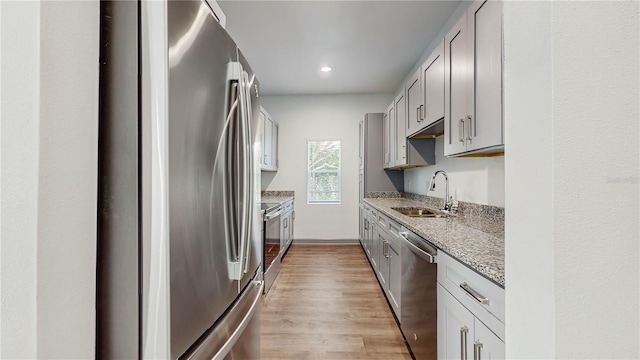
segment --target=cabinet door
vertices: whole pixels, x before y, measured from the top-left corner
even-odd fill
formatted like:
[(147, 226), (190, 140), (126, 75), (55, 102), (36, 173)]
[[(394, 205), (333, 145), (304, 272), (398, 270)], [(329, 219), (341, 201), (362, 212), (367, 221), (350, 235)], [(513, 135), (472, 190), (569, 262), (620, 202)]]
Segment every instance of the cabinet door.
[(438, 283), (437, 288), (438, 316), (438, 359), (469, 359), (473, 355), (474, 323), (475, 317), (446, 290)]
[(267, 116), (261, 108), (259, 115), (259, 121), (260, 127), (262, 131), (261, 136), (261, 151), (262, 149), (260, 163), (261, 169), (266, 169), (266, 160), (268, 149), (267, 151), (267, 146), (270, 146), (270, 141), (267, 141), (267, 135), (266, 137), (267, 127), (267, 119), (266, 121)]
[(401, 319), (401, 310), (400, 306), (401, 302), (401, 274), (402, 270), (401, 257), (401, 246), (395, 242), (389, 242), (387, 251), (388, 255), (389, 272), (388, 281), (388, 287), (389, 301), (392, 305), (398, 319)]
[(421, 120), (422, 98), (420, 76), (421, 72), (419, 68), (409, 80), (406, 86), (407, 120), (407, 130), (406, 137), (420, 130), (421, 126)]
[(379, 258), (379, 243), (377, 240), (379, 237), (379, 230), (375, 220), (371, 220), (372, 226), (372, 239), (370, 249), (371, 247), (371, 258), (370, 256), (372, 266), (373, 266), (374, 271), (376, 271), (379, 265), (378, 266)]
[(389, 269), (388, 252), (388, 236), (386, 232), (380, 231), (378, 234), (379, 257), (378, 277), (380, 281), (382, 287), (386, 292), (388, 288)]
[(388, 168), (390, 163), (389, 140), (389, 133), (390, 129), (389, 128), (390, 122), (389, 115), (388, 111), (383, 114), (383, 168)]
[(279, 162), (278, 151), (279, 151), (278, 147), (279, 133), (279, 127), (278, 123), (272, 120), (271, 119), (273, 129), (272, 132), (272, 140), (271, 151), (272, 161), (271, 166), (273, 170), (278, 170)]
[(469, 116), (465, 125), (465, 136), (468, 142), (467, 150), (474, 150), (503, 144), (502, 107), (502, 1), (485, 1), (475, 1), (468, 11), (468, 51), (469, 57), (472, 61), (469, 67), (469, 78), (473, 84), (472, 95), (468, 100)]
[(467, 30), (466, 15), (463, 15), (445, 37), (445, 53), (444, 57), (445, 63), (445, 134), (444, 155), (451, 155), (466, 151), (465, 135), (464, 125), (468, 115), (467, 108), (467, 101), (468, 83), (467, 72), (468, 64), (467, 53), (468, 49), (467, 38)]
[(505, 359), (505, 345), (503, 341), (486, 326), (476, 318), (474, 328), (474, 343), (473, 341), (474, 349), (474, 359), (492, 360), (499, 359)]
[(399, 95), (396, 97), (394, 106), (396, 126), (396, 156), (394, 162), (394, 166), (406, 165), (407, 161), (406, 146), (406, 103), (405, 88), (403, 87)]
[(421, 67), (422, 73), (422, 84), (423, 102), (424, 106), (421, 114), (423, 118), (421, 123), (422, 127), (426, 127), (439, 120), (444, 117), (444, 106), (445, 102), (444, 98), (445, 90), (444, 41), (436, 47), (433, 52)]
[(265, 113), (264, 120), (264, 136), (263, 149), (264, 153), (263, 158), (264, 168), (270, 170), (272, 167), (272, 156), (273, 134), (273, 122), (271, 118)]
[(359, 124), (359, 169), (362, 170), (364, 169), (364, 151), (365, 143), (364, 145), (365, 137), (365, 124), (364, 120), (361, 120)]
[(395, 163), (396, 151), (396, 132), (395, 109), (395, 99), (387, 109), (386, 113), (388, 121), (388, 131), (385, 132), (383, 142), (386, 142), (385, 149), (385, 157), (387, 161), (385, 168), (393, 167)]

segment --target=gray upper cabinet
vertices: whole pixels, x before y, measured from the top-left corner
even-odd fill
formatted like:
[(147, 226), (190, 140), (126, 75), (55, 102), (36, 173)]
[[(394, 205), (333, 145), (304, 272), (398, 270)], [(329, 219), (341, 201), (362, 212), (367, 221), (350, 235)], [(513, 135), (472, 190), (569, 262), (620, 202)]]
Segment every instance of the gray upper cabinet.
[[(391, 152), (390, 156), (391, 160), (386, 167), (390, 169), (401, 170), (409, 168), (426, 166), (435, 164), (435, 139), (408, 139), (407, 114), (407, 99), (406, 88), (403, 86), (392, 105), (388, 110), (390, 122), (389, 147)], [(419, 81), (415, 88), (419, 90)]]
[(443, 123), (439, 121), (444, 118), (444, 98), (445, 86), (444, 51), (444, 40), (434, 49), (432, 53), (408, 80), (406, 85), (407, 121), (407, 137), (415, 138), (433, 137), (441, 135), (444, 131)]
[(502, 76), (502, 1), (477, 1), (472, 4), (468, 13), (468, 29), (469, 39), (475, 39), (475, 42), (469, 41), (469, 52), (473, 58), (469, 72), (469, 77), (472, 82), (474, 99), (467, 104), (471, 111), (471, 119), (468, 131), (472, 134), (468, 143), (468, 150), (476, 150), (503, 145)]
[(467, 23), (465, 14), (445, 36), (445, 130), (444, 155), (448, 156), (466, 151), (466, 141), (464, 133), (464, 125), (468, 114), (467, 107), (467, 94), (468, 90), (467, 72), (468, 68), (467, 59), (467, 36)]
[(367, 192), (374, 191), (403, 191), (404, 183), (403, 174), (391, 171), (386, 171), (383, 167), (384, 152), (383, 143), (383, 113), (366, 113), (360, 123), (360, 140), (361, 164), (360, 173), (361, 177), (360, 182), (360, 199), (364, 198)]
[(407, 164), (406, 139), (407, 122), (406, 109), (406, 100), (405, 87), (402, 87), (398, 95), (396, 96), (394, 105), (396, 126), (395, 128), (396, 132), (396, 151), (395, 158), (393, 162), (393, 167), (399, 167)]
[(260, 162), (262, 171), (277, 171), (279, 163), (278, 158), (278, 143), (279, 125), (262, 106), (260, 109), (260, 120), (263, 129), (262, 146), (262, 158)]
[(390, 168), (393, 166), (395, 158), (396, 146), (395, 147), (396, 142), (395, 129), (396, 128), (395, 121), (395, 112), (394, 108), (395, 100), (389, 106), (383, 116), (383, 166), (385, 169)]
[(407, 131), (406, 135), (410, 135), (421, 129), (421, 113), (423, 105), (421, 86), (421, 71), (419, 68), (412, 76), (407, 83), (406, 87), (407, 97)]
[(421, 126), (418, 130), (428, 127), (444, 117), (444, 109), (445, 79), (444, 56), (444, 40), (434, 50), (421, 67), (421, 77), (422, 101), (421, 116), (420, 120)]
[(445, 37), (445, 156), (464, 155), (471, 153), (489, 153), (502, 151), (504, 147), (502, 105), (502, 2), (478, 0), (473, 2), (468, 10)]

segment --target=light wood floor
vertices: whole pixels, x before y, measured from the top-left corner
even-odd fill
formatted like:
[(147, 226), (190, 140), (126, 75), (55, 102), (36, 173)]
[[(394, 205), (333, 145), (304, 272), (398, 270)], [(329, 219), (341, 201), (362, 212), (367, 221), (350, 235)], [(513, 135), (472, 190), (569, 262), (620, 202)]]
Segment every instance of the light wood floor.
[(263, 298), (261, 318), (261, 359), (411, 359), (398, 326), (360, 246), (356, 245), (292, 245), (283, 261), (279, 276), (269, 293)]

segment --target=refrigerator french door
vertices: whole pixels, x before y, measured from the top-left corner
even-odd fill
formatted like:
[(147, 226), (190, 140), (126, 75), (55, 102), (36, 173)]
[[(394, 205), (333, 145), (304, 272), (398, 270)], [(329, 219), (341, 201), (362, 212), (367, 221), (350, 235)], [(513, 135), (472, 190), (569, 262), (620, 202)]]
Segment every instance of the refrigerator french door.
[[(262, 290), (262, 219), (260, 215), (260, 143), (258, 82), (247, 61), (224, 29), (220, 26), (207, 3), (199, 0), (172, 0), (168, 1), (104, 2), (102, 9), (100, 164), (100, 203), (98, 247), (97, 356), (104, 358), (259, 358), (259, 303)], [(122, 219), (124, 211), (133, 216)]]

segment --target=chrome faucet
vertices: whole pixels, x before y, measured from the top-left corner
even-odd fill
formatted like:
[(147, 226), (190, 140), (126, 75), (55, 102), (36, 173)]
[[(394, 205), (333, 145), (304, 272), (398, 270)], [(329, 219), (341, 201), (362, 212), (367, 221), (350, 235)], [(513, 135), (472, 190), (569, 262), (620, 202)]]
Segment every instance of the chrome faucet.
[(454, 212), (453, 206), (452, 199), (449, 194), (449, 185), (447, 173), (443, 170), (437, 170), (433, 175), (429, 184), (428, 191), (435, 191), (435, 179), (438, 174), (442, 174), (445, 179), (445, 199), (444, 206), (443, 210), (448, 212), (450, 211)]

